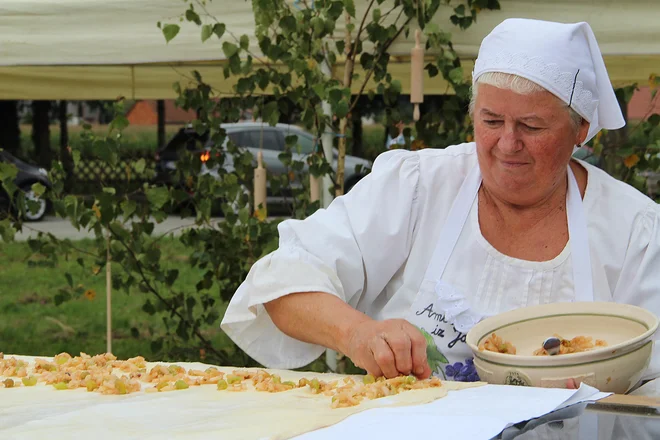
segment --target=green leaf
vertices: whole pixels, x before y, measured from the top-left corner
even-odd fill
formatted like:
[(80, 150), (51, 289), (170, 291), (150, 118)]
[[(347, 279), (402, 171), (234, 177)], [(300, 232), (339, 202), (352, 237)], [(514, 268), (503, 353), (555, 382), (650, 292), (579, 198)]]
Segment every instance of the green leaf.
[(14, 180), (18, 172), (18, 168), (12, 163), (0, 162), (0, 182), (5, 181)]
[(433, 78), (439, 74), (439, 69), (434, 65), (429, 63), (426, 67), (429, 77)]
[(223, 52), (226, 58), (230, 58), (237, 53), (239, 48), (235, 44), (225, 41), (222, 46)]
[(189, 311), (193, 311), (192, 310), (196, 304), (196, 300), (193, 296), (189, 296), (186, 300), (186, 306)]
[(210, 218), (212, 209), (212, 202), (211, 198), (205, 198), (199, 202), (197, 215), (198, 219), (202, 219), (206, 220)]
[(157, 223), (159, 224), (163, 222), (168, 216), (166, 212), (162, 210), (152, 211), (152, 216), (156, 222)]
[(74, 167), (77, 167), (80, 160), (81, 154), (79, 150), (72, 150), (72, 157), (74, 165)]
[(146, 162), (144, 158), (141, 158), (134, 163), (134, 167), (136, 174), (142, 174), (144, 171), (146, 166)]
[(44, 195), (47, 189), (44, 185), (38, 182), (34, 183), (31, 187), (36, 196), (40, 197)]
[(150, 300), (147, 300), (141, 309), (145, 312), (150, 315), (154, 315), (156, 312), (155, 308), (151, 302)]
[(245, 224), (248, 222), (249, 218), (249, 208), (247, 207), (243, 207), (243, 208), (239, 210), (239, 212), (238, 216), (241, 223)]
[(148, 201), (152, 205), (157, 209), (161, 209), (169, 200), (170, 197), (168, 188), (164, 187), (153, 187), (148, 189), (147, 189), (146, 193)]
[(123, 115), (117, 115), (112, 121), (110, 125), (110, 130), (116, 130), (121, 131), (125, 129), (129, 124), (129, 122), (127, 118)]
[(246, 50), (248, 50), (250, 41), (248, 36), (246, 35), (242, 35), (240, 38), (240, 45), (241, 49)]
[(448, 75), (450, 80), (454, 83), (461, 83), (463, 80), (463, 69), (460, 67), (456, 67), (450, 71)]
[(166, 276), (165, 281), (168, 286), (172, 286), (177, 279), (179, 275), (179, 270), (177, 269), (172, 269), (168, 271)]
[(208, 314), (205, 319), (206, 324), (208, 325), (212, 325), (218, 320), (220, 316), (219, 313), (216, 309), (211, 309), (211, 310)]
[(648, 122), (649, 124), (654, 127), (658, 126), (660, 123), (660, 114), (656, 113), (655, 113), (650, 116), (649, 115)]
[(318, 83), (310, 86), (312, 87), (312, 88), (316, 94), (320, 99), (325, 99), (325, 98), (327, 94), (326, 84), (324, 83)]
[(140, 336), (139, 330), (136, 327), (132, 327), (131, 330), (131, 336), (136, 339), (138, 339)]
[(187, 322), (183, 320), (180, 320), (176, 332), (177, 336), (178, 336), (185, 341), (189, 340), (188, 328), (189, 326)]
[(65, 273), (65, 277), (67, 280), (68, 285), (71, 287), (73, 287), (73, 279), (71, 274), (69, 273)]
[(271, 125), (275, 125), (279, 120), (279, 115), (280, 117), (277, 101), (271, 101), (265, 105), (262, 111), (262, 116), (263, 120)]
[(349, 110), (349, 106), (347, 101), (345, 100), (341, 100), (336, 106), (334, 112), (338, 119), (339, 118), (343, 118), (347, 116)]
[(287, 148), (293, 148), (297, 145), (298, 141), (298, 136), (296, 135), (289, 135), (285, 137), (285, 144)]
[(132, 200), (126, 200), (121, 203), (121, 207), (123, 212), (124, 219), (126, 220), (132, 216), (135, 212), (137, 207), (137, 205), (136, 201)]
[(295, 17), (292, 15), (284, 15), (280, 20), (279, 24), (280, 28), (285, 32), (283, 33), (292, 33), (296, 31), (296, 26), (297, 26)]
[(54, 303), (57, 307), (65, 301), (65, 296), (63, 293), (59, 293), (55, 295), (54, 299)]
[(165, 38), (167, 43), (177, 36), (176, 35), (180, 32), (180, 26), (175, 24), (167, 24), (162, 27), (162, 32)]
[(354, 0), (344, 0), (344, 3), (346, 10), (351, 17), (355, 18), (356, 12), (355, 7)]
[(310, 24), (313, 30), (315, 38), (316, 37), (318, 37), (322, 35), (325, 30), (325, 24), (323, 20), (319, 17), (314, 17), (310, 22)]
[(379, 8), (375, 8), (372, 12), (372, 18), (373, 22), (378, 22), (381, 18), (381, 11)]
[(186, 19), (193, 22), (198, 25), (201, 25), (201, 20), (199, 16), (194, 10), (190, 9), (188, 9), (185, 14)]
[(202, 26), (201, 33), (201, 41), (204, 42), (210, 38), (213, 34), (213, 27), (207, 24)]
[(226, 30), (226, 28), (225, 24), (221, 23), (216, 23), (213, 27), (213, 32), (218, 38), (222, 38)]
[(331, 105), (337, 105), (339, 101), (343, 98), (343, 94), (341, 89), (336, 88), (329, 90), (328, 96), (328, 100)]

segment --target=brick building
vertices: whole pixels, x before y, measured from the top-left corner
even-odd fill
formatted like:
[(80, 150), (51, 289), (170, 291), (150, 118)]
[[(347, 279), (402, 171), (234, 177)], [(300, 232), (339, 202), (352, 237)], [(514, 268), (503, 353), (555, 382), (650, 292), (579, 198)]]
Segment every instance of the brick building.
[(660, 113), (660, 91), (658, 91), (658, 96), (652, 100), (651, 91), (648, 87), (640, 87), (640, 89), (634, 93), (628, 105), (628, 121), (638, 121), (654, 113)]
[[(153, 100), (144, 100), (142, 101), (137, 101), (129, 110), (126, 115), (130, 125), (157, 125), (158, 121), (157, 101)], [(175, 106), (174, 100), (164, 100), (165, 125), (170, 124), (184, 125), (189, 123), (196, 118), (196, 114), (193, 110), (187, 111)]]

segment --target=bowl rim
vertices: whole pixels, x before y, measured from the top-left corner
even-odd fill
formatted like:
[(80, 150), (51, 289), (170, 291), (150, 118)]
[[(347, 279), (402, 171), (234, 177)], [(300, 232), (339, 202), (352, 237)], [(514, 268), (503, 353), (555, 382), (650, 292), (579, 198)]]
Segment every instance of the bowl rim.
[[(555, 303), (539, 305), (516, 309), (489, 317), (481, 321), (470, 330), (466, 338), (466, 342), (472, 351), (474, 356), (492, 363), (496, 363), (504, 366), (535, 367), (570, 366), (594, 362), (620, 356), (636, 350), (642, 346), (646, 345), (647, 340), (651, 338), (658, 328), (660, 322), (655, 314), (643, 308), (633, 305), (609, 302), (573, 302), (571, 303)], [(648, 329), (643, 333), (635, 337), (614, 345), (578, 353), (554, 356), (513, 355), (479, 350), (478, 343), (486, 336), (500, 329), (531, 320), (542, 319), (568, 315), (605, 316), (635, 321)], [(571, 304), (567, 311), (566, 304)]]
[(611, 361), (624, 356), (630, 355), (644, 349), (648, 346), (653, 344), (653, 341), (649, 340), (644, 342), (644, 343), (629, 351), (620, 351), (613, 355), (608, 357), (593, 359), (588, 359), (582, 362), (566, 364), (548, 365), (550, 364), (538, 365), (528, 365), (504, 363), (499, 362), (484, 358), (485, 357), (475, 357), (476, 363), (483, 362), (489, 365), (495, 365), (500, 367), (528, 369), (538, 370), (545, 369), (557, 369), (571, 367), (577, 367)]

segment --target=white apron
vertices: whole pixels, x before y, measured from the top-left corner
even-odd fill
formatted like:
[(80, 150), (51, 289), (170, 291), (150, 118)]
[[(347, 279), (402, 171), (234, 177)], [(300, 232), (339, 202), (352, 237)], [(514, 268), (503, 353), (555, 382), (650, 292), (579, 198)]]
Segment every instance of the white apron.
[[(442, 280), (444, 271), (477, 196), (482, 180), (479, 166), (475, 165), (463, 183), (449, 213), (421, 285), (417, 295), (406, 318), (410, 322), (422, 330), (431, 349), (427, 351), (430, 365), (435, 375), (444, 378), (449, 377), (459, 381), (476, 381), (478, 377), (472, 365), (472, 353), (466, 342), (467, 333), (476, 324), (485, 317), (472, 310), (462, 294), (452, 286)], [(594, 299), (586, 217), (583, 209), (582, 200), (574, 174), (569, 165), (568, 172), (567, 211), (568, 227), (575, 294), (575, 301), (594, 301)]]

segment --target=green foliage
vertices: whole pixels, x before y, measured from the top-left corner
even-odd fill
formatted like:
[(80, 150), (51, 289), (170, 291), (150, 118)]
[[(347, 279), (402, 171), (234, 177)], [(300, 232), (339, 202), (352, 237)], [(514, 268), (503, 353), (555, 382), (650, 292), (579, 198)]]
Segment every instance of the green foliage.
[[(654, 113), (657, 88), (660, 83), (655, 75), (651, 75), (648, 82), (652, 92), (652, 100), (647, 113), (641, 121), (629, 121), (625, 129), (608, 132), (605, 130), (598, 134), (589, 144), (591, 152), (585, 155), (584, 159), (601, 167), (609, 174), (656, 198), (660, 197), (660, 193), (657, 188), (653, 189), (648, 186), (649, 178), (660, 178), (660, 114)], [(627, 106), (631, 99), (633, 94), (638, 88), (637, 83), (615, 89), (617, 97), (622, 105)]]

